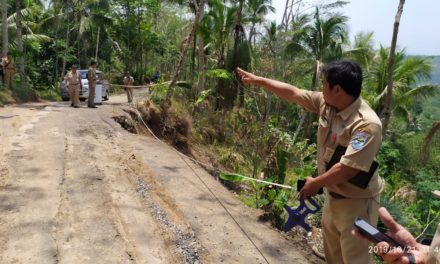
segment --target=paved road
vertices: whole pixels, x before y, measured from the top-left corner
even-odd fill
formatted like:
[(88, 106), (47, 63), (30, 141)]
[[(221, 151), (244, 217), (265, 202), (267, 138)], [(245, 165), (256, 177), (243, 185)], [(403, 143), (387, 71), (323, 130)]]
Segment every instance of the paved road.
[(202, 169), (178, 154), (170, 147), (149, 137), (129, 133), (111, 118), (125, 113), (120, 109), (128, 106), (123, 95), (113, 97), (97, 109), (82, 108), (74, 109), (66, 102), (27, 104), (0, 108), (0, 263), (198, 263), (310, 263), (300, 250), (280, 233), (258, 220), (259, 211), (244, 207), (239, 200)]

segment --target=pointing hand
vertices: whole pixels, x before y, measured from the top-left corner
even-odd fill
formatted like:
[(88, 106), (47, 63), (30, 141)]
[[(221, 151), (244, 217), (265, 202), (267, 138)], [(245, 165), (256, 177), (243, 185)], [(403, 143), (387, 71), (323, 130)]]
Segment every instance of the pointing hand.
[(251, 73), (245, 71), (240, 68), (238, 68), (237, 67), (236, 72), (241, 79), (245, 84), (259, 84), (261, 77), (258, 76)]

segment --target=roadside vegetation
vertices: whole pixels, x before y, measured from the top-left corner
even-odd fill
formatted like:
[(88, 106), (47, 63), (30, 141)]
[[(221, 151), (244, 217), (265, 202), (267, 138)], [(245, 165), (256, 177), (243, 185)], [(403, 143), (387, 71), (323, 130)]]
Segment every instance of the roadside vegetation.
[[(10, 34), (6, 46), (14, 55), (17, 67), (16, 81), (11, 90), (0, 88), (0, 105), (14, 101), (31, 101), (39, 98), (59, 100), (59, 85), (67, 69), (74, 63), (86, 69), (92, 59), (98, 59), (99, 68), (113, 84), (121, 83), (123, 73), (127, 70), (133, 74), (136, 84), (141, 84), (158, 70), (161, 74), (160, 83), (151, 87), (151, 97), (138, 107), (144, 120), (155, 133), (175, 145), (181, 151), (216, 168), (213, 173), (220, 178), (220, 171), (238, 174), (295, 187), (297, 180), (316, 173), (316, 140), (317, 118), (304, 113), (301, 108), (282, 101), (260, 88), (244, 86), (232, 72), (237, 66), (267, 77), (285, 81), (305, 89), (320, 90), (321, 77), (319, 71), (320, 66), (335, 59), (347, 58), (360, 62), (364, 71), (363, 97), (382, 118), (392, 109), (379, 158), (381, 176), (386, 179), (386, 188), (381, 201), (400, 222), (422, 238), (431, 236), (440, 218), (440, 201), (432, 199), (431, 190), (440, 189), (440, 134), (439, 57), (409, 56), (403, 47), (391, 52), (394, 63), (390, 66), (390, 46), (375, 46), (374, 32), (359, 32), (352, 42), (348, 36), (349, 18), (338, 12), (345, 1), (316, 1), (288, 0), (281, 24), (266, 20), (266, 15), (274, 10), (270, 0), (247, 0), (231, 1), (213, 0), (173, 1), (145, 0), (37, 1), (5, 1), (7, 16), (3, 23), (3, 50), (5, 46), (5, 32)], [(229, 177), (228, 187), (235, 191), (246, 205), (264, 210), (266, 218), (279, 229), (285, 220), (284, 203), (294, 206), (297, 201), (295, 192), (268, 185), (246, 181), (237, 181)], [(392, 82), (392, 101), (387, 100), (389, 76)], [(319, 214), (312, 222), (319, 227)], [(135, 121), (138, 113), (128, 111)]]

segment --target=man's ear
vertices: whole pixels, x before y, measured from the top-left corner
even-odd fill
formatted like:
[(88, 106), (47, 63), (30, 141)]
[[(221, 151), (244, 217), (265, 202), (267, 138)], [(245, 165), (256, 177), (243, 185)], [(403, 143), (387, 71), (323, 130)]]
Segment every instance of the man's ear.
[(340, 85), (339, 84), (335, 84), (337, 85), (334, 85), (333, 89), (334, 89), (336, 93), (340, 94), (340, 93), (344, 92), (344, 91)]

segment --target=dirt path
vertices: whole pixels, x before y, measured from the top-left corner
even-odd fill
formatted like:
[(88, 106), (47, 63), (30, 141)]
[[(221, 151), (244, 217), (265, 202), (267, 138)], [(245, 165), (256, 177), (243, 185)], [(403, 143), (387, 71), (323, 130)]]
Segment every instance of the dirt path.
[(258, 221), (259, 211), (247, 208), (232, 194), (203, 170), (165, 145), (151, 138), (129, 133), (112, 120), (112, 116), (121, 115), (125, 96), (116, 96), (97, 109), (80, 108), (76, 109), (68, 107), (68, 103), (30, 104), (15, 107), (0, 108), (0, 256), (0, 263), (310, 263), (291, 241), (286, 240), (282, 234)]

